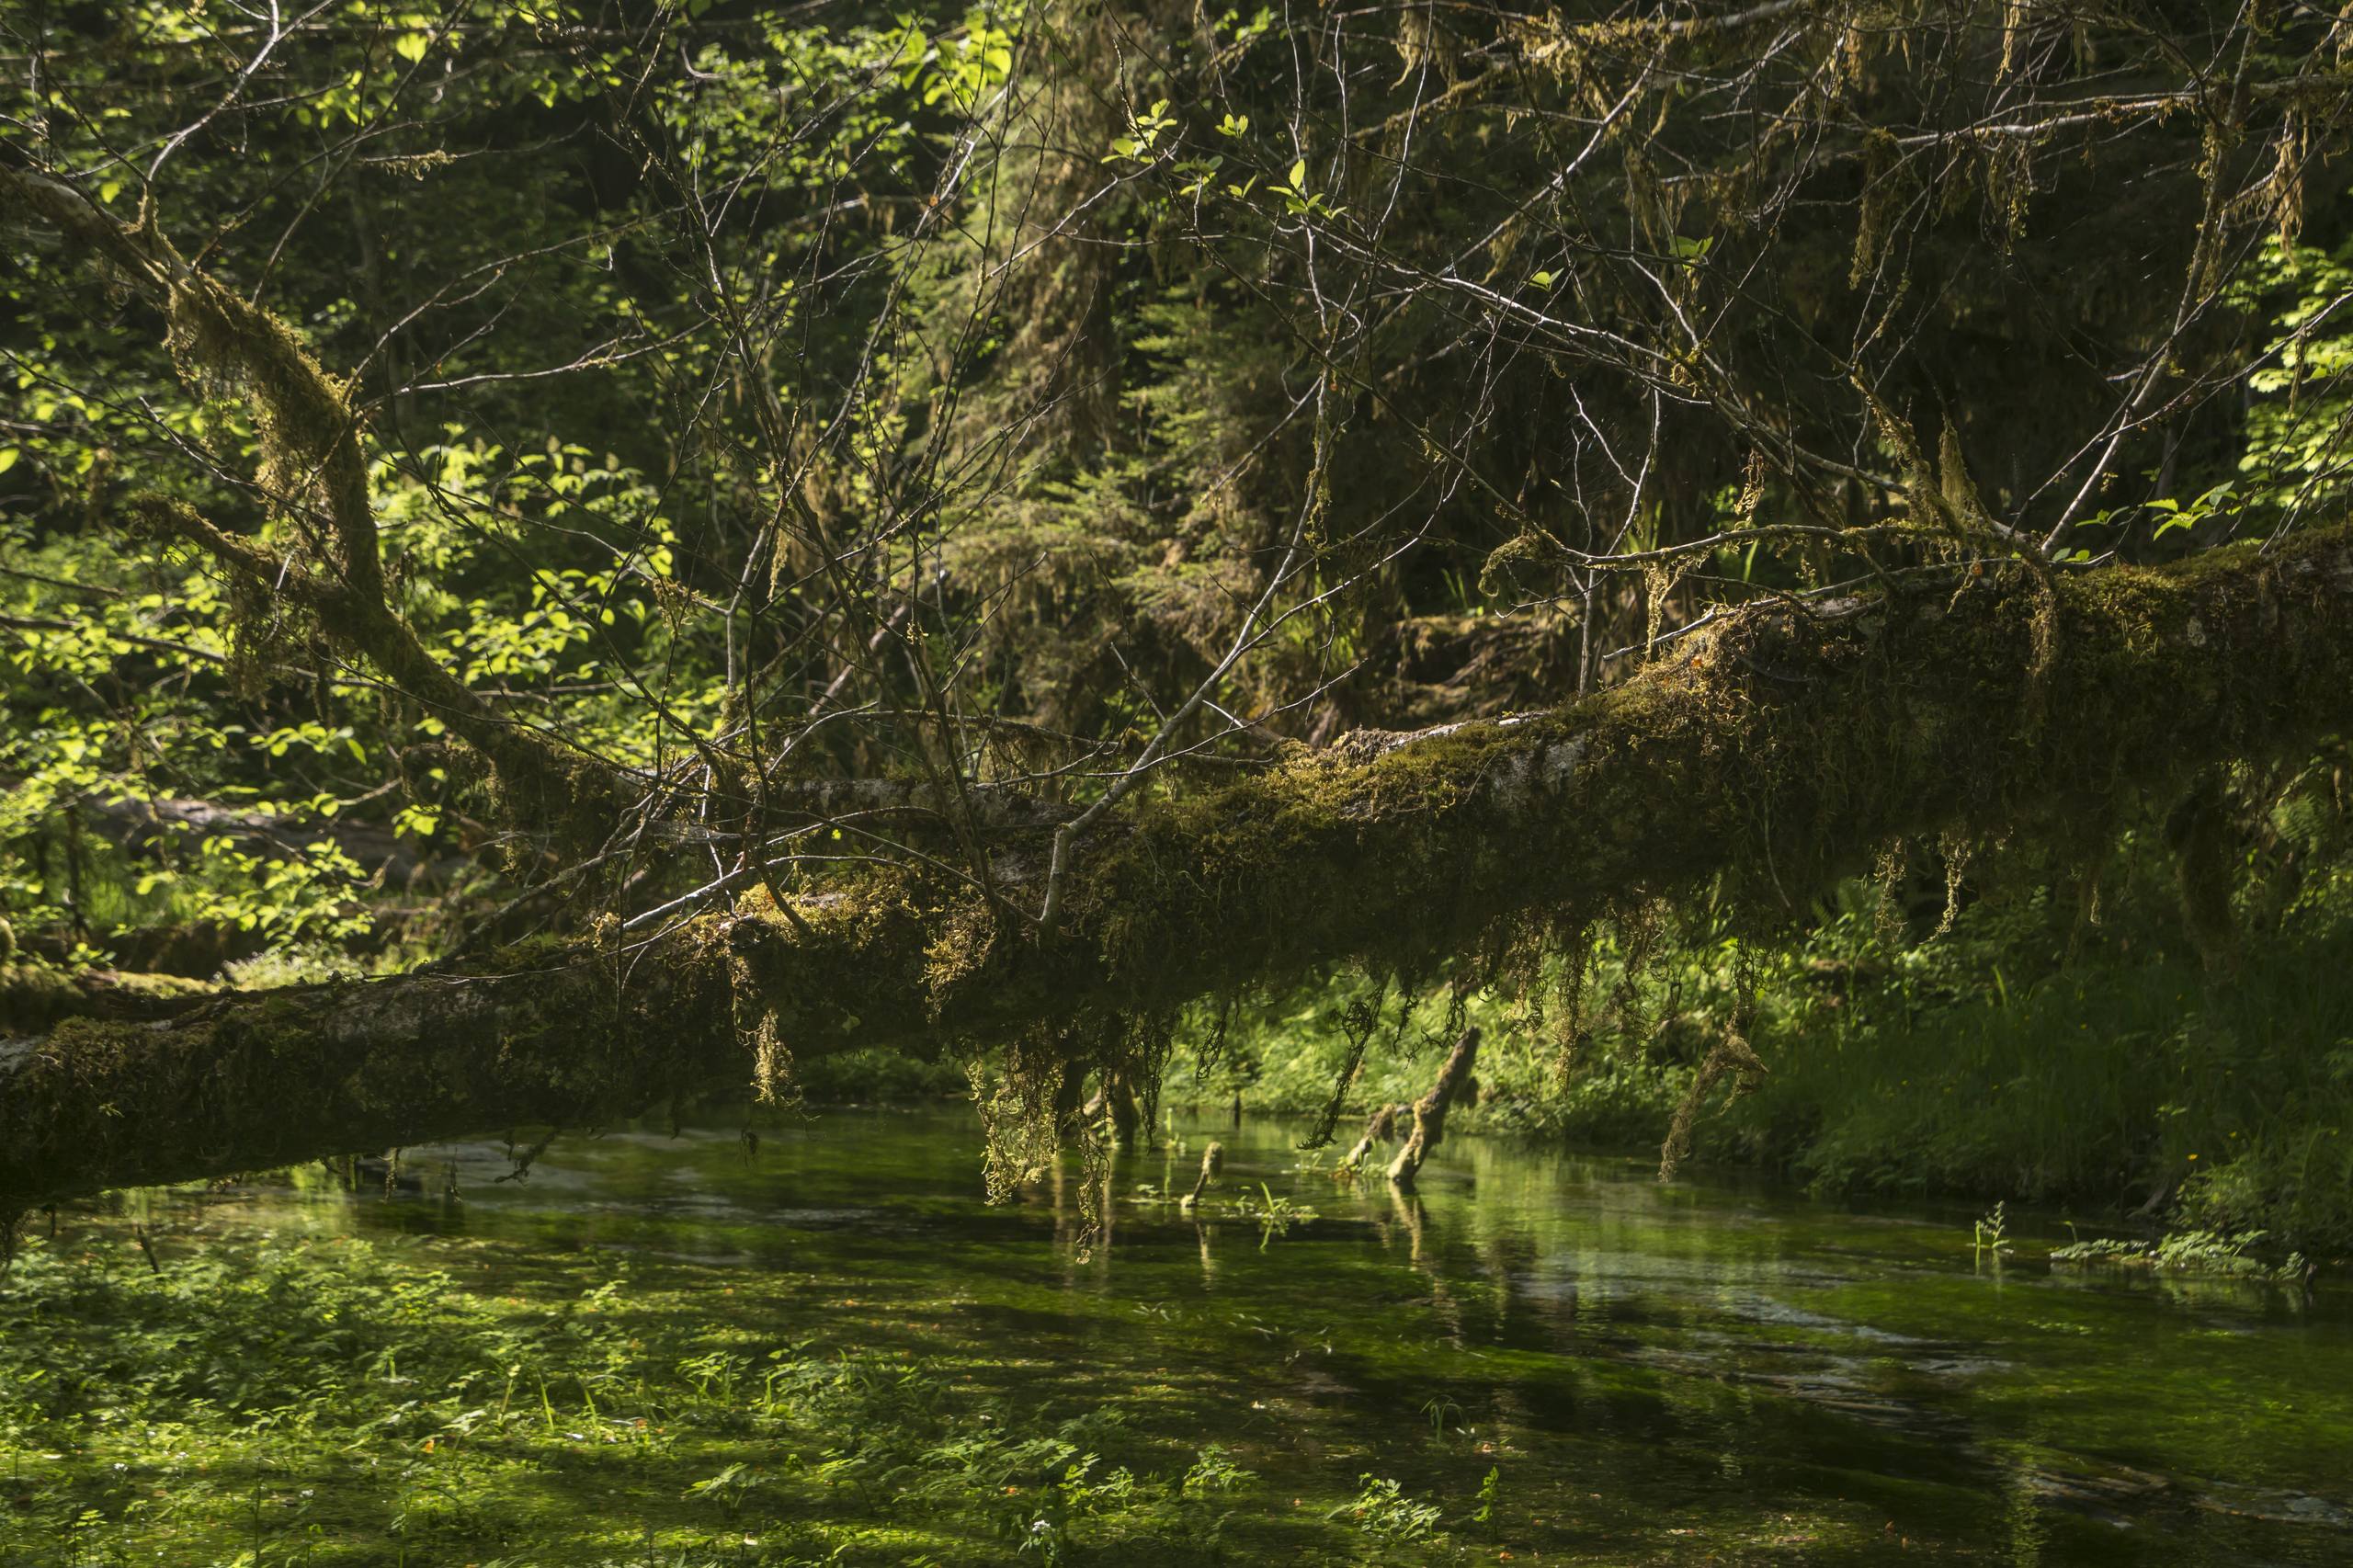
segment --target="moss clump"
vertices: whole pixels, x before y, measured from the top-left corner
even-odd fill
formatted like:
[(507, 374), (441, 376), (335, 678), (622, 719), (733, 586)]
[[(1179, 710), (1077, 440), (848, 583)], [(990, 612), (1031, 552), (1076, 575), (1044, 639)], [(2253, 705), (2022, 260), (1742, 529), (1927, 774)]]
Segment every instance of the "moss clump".
[(166, 1016), (215, 991), (208, 983), (175, 975), (109, 970), (68, 971), (37, 959), (21, 958), (0, 964), (0, 1034), (41, 1034), (67, 1018), (88, 1017), (124, 1019)]
[(64, 971), (37, 960), (0, 963), (0, 1034), (38, 1034), (81, 1009), (82, 995)]

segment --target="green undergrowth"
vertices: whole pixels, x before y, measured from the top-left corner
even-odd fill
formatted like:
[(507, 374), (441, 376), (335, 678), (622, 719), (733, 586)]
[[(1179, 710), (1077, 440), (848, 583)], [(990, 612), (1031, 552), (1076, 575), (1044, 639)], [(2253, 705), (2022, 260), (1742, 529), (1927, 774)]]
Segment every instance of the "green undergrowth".
[(1944, 1191), (2083, 1204), (2091, 1211), (2132, 1210), (2222, 1232), (2268, 1229), (2282, 1245), (2336, 1256), (2353, 1249), (2353, 997), (2339, 981), (2353, 960), (2353, 938), (2336, 929), (2265, 949), (2229, 976), (2216, 977), (2179, 957), (2110, 955), (2014, 989), (2006, 979), (1952, 996), (1890, 974), (1800, 998), (1770, 1037), (1773, 1074), (1754, 1096), (1726, 1108), (1717, 1132), (1724, 1151), (1794, 1170), (1826, 1187), (1879, 1191)]
[(794, 1063), (797, 1085), (805, 1100), (826, 1105), (912, 1103), (971, 1097), (971, 1082), (961, 1062), (945, 1053), (928, 1060), (902, 1051), (874, 1048), (862, 1049), (814, 1056)]
[(131, 1221), (79, 1218), (55, 1239), (34, 1235), (0, 1285), (0, 1563), (638, 1565), (1129, 1562), (1182, 1563), (1222, 1561), (1227, 1517), (1256, 1477), (1223, 1447), (1141, 1435), (1117, 1403), (1047, 1408), (1008, 1391), (1017, 1369), (940, 1334), (941, 1324), (903, 1302), (869, 1313), (814, 1278), (782, 1291), (719, 1269), (459, 1242), (182, 1229), (143, 1244)]
[(1965, 868), (1950, 909), (1938, 873), (1907, 915), (1874, 884), (1850, 883), (1793, 940), (1745, 947), (1703, 909), (1599, 934), (1581, 987), (1563, 993), (1556, 966), (1535, 995), (1454, 997), (1442, 987), (1402, 1004), (1392, 987), (1346, 974), (1245, 1020), (1222, 1052), (1180, 1054), (1167, 1092), (1174, 1100), (1236, 1095), (1257, 1110), (1321, 1114), (1347, 1078), (1339, 1137), (1353, 1140), (1368, 1109), (1425, 1093), (1451, 1032), (1467, 1021), (1485, 1028), (1477, 1099), (1456, 1125), (1624, 1150), (1658, 1149), (1711, 1045), (1741, 1006), (1740, 968), (1753, 973), (1751, 1040), (1769, 1070), (1743, 1094), (1718, 1087), (1702, 1101), (1693, 1158), (1766, 1168), (1827, 1192), (2036, 1201), (2083, 1219), (2228, 1236), (2264, 1232), (2256, 1255), (2338, 1260), (2353, 1253), (2353, 881), (2338, 858), (2308, 857), (2287, 886), (2250, 854), (2230, 899), (2236, 942), (2218, 955), (2187, 931), (2170, 857), (2128, 836), (2102, 865)]

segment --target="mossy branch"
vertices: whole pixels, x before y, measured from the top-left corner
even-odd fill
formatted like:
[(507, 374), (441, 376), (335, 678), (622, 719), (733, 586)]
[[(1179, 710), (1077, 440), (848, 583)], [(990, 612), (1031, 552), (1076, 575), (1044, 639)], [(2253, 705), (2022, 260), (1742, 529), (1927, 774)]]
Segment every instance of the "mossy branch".
[[(1532, 914), (1574, 924), (1642, 902), (1712, 890), (1762, 928), (1899, 836), (2097, 838), (2138, 799), (2176, 790), (2190, 771), (2220, 758), (2274, 756), (2353, 718), (2353, 528), (2336, 527), (2263, 548), (2230, 546), (2166, 571), (2113, 567), (2055, 581), (1990, 573), (1968, 590), (1857, 597), (1830, 610), (1772, 605), (1732, 613), (1626, 684), (1550, 712), (1334, 746), (1215, 790), (1142, 790), (1065, 872), (1060, 939), (1045, 946), (971, 882), (915, 866), (845, 876), (781, 915), (760, 891), (627, 952), (585, 941), (486, 959), (471, 969), (217, 1001), (164, 1023), (68, 1023), (41, 1041), (0, 1046), (0, 1210), (103, 1186), (199, 1176), (529, 1120), (589, 1124), (669, 1094), (751, 1085), (756, 1047), (738, 1021), (753, 1017), (796, 1058), (858, 1045), (909, 1049), (1033, 1038), (1090, 1012), (1152, 1015), (1351, 958), (1384, 972), (1414, 973)], [(1037, 895), (1047, 875), (1035, 838), (995, 868), (1000, 886)]]
[(350, 592), (382, 602), (381, 550), (359, 437), (361, 421), (343, 382), (326, 371), (282, 319), (234, 293), (185, 258), (158, 230), (145, 207), (135, 224), (123, 224), (69, 184), (30, 172), (0, 167), (0, 209), (44, 221), (111, 269), (165, 314), (168, 344), (183, 380), (199, 392), (242, 391), (250, 396), (261, 439), (263, 491), (312, 538), (324, 543), (325, 562)]
[(153, 494), (129, 498), (124, 509), (136, 531), (196, 546), (255, 586), (301, 608), (340, 649), (374, 665), (400, 691), (426, 709), (490, 762), (502, 811), (508, 821), (534, 834), (575, 846), (593, 846), (612, 831), (631, 793), (619, 775), (604, 762), (499, 711), (450, 672), (383, 598), (339, 579), (272, 556), (251, 539), (222, 530), (183, 502)]
[(1388, 1171), (1389, 1181), (1402, 1189), (1411, 1191), (1425, 1158), (1443, 1141), (1445, 1119), (1451, 1105), (1471, 1092), (1472, 1078), (1482, 1033), (1475, 1026), (1465, 1030), (1449, 1052), (1430, 1090), (1412, 1105), (1413, 1128)]
[(630, 791), (612, 767), (500, 713), (434, 657), (386, 598), (359, 416), (346, 382), (325, 370), (285, 321), (242, 298), (187, 260), (156, 229), (147, 210), (134, 224), (123, 224), (69, 184), (28, 171), (0, 167), (0, 212), (51, 226), (165, 312), (169, 350), (183, 379), (199, 391), (241, 390), (250, 396), (260, 431), (262, 492), (313, 547), (313, 560), (279, 559), (255, 539), (224, 531), (177, 500), (142, 495), (128, 504), (129, 516), (143, 530), (200, 548), (259, 595), (277, 597), (303, 609), (331, 642), (375, 665), (399, 689), (434, 712), (490, 761), (509, 822), (569, 845), (594, 844), (609, 833)]

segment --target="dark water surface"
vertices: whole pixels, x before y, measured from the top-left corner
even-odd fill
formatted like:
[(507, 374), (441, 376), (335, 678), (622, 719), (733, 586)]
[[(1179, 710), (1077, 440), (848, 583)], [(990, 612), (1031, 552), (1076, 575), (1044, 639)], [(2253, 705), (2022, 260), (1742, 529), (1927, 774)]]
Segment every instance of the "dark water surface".
[[(1076, 1160), (1001, 1209), (979, 1200), (980, 1130), (968, 1111), (841, 1112), (768, 1128), (753, 1154), (735, 1125), (563, 1141), (516, 1183), (499, 1144), (414, 1151), (430, 1195), (404, 1200), (289, 1194), (307, 1223), (480, 1236), (546, 1249), (602, 1248), (739, 1267), (747, 1291), (772, 1278), (817, 1282), (884, 1318), (903, 1305), (986, 1354), (1006, 1387), (1056, 1409), (1115, 1403), (1150, 1430), (1225, 1443), (1265, 1479), (1253, 1507), (1321, 1506), (1370, 1471), (1461, 1517), (1495, 1468), (1518, 1541), (1479, 1550), (1485, 1560), (2291, 1563), (2353, 1563), (2353, 1312), (2341, 1294), (2053, 1274), (2039, 1259), (2064, 1233), (2018, 1235), (2010, 1259), (1976, 1258), (1965, 1210), (1868, 1211), (1704, 1178), (1661, 1188), (1642, 1162), (1575, 1156), (1502, 1139), (1458, 1138), (1434, 1156), (1415, 1198), (1302, 1165), (1297, 1124), (1172, 1117), (1173, 1145), (1118, 1160), (1106, 1240), (1082, 1255)], [(1225, 1144), (1224, 1177), (1199, 1219), (1140, 1188), (1184, 1190), (1210, 1137)], [(1262, 1187), (1318, 1215), (1272, 1237), (1236, 1206)], [(432, 1196), (453, 1164), (461, 1201)]]

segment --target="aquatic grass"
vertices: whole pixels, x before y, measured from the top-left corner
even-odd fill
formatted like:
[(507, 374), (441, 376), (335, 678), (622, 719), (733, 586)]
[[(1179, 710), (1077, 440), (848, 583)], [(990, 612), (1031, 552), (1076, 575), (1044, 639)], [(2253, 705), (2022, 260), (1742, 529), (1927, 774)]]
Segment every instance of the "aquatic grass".
[(1991, 1210), (1973, 1223), (1972, 1239), (1972, 1254), (1981, 1258), (1990, 1254), (1997, 1262), (2011, 1250), (2012, 1244), (2007, 1236), (2006, 1201), (1997, 1200)]
[(1398, 1481), (1368, 1473), (1361, 1476), (1358, 1496), (1332, 1510), (1332, 1517), (1347, 1519), (1366, 1534), (1398, 1541), (1418, 1540), (1433, 1533), (1444, 1512), (1435, 1505), (1418, 1502), (1404, 1493)]
[(1056, 1541), (1156, 1543), (1160, 1562), (1212, 1561), (1186, 1543), (1217, 1535), (1204, 1500), (1246, 1483), (1250, 1473), (1216, 1445), (1187, 1455), (1131, 1438), (1116, 1409), (1051, 1418), (1006, 1403), (904, 1346), (818, 1336), (755, 1355), (735, 1347), (744, 1327), (695, 1307), (692, 1280), (654, 1280), (609, 1256), (519, 1260), (504, 1247), (235, 1233), (173, 1236), (168, 1268), (152, 1272), (115, 1227), (85, 1225), (28, 1244), (0, 1294), (0, 1444), (17, 1459), (11, 1506), (0, 1518), (0, 1562), (106, 1560), (73, 1543), (104, 1539), (105, 1551), (250, 1563), (472, 1561), (529, 1547), (523, 1561), (798, 1562), (997, 1562), (1047, 1517)]
[(2267, 1236), (2260, 1229), (2229, 1233), (2200, 1230), (2176, 1231), (2154, 1241), (2131, 1241), (2110, 1238), (2079, 1241), (2052, 1251), (2050, 1260), (2057, 1266), (2143, 1268), (2160, 1273), (2220, 1276), (2300, 1285), (2303, 1283), (2306, 1263), (2301, 1254), (2292, 1254), (2276, 1265), (2252, 1252)]
[[(2012, 1205), (2017, 1259), (1999, 1276), (1970, 1272), (1968, 1210), (1877, 1217), (1717, 1180), (1657, 1187), (1649, 1160), (1584, 1160), (1497, 1138), (1452, 1141), (1413, 1199), (1298, 1171), (1295, 1126), (1186, 1127), (1226, 1139), (1234, 1192), (1316, 1202), (1322, 1218), (1262, 1254), (1258, 1224), (1219, 1201), (1196, 1217), (1156, 1204), (1114, 1206), (1108, 1239), (1083, 1263), (1068, 1244), (1075, 1195), (1051, 1173), (994, 1211), (971, 1194), (979, 1132), (951, 1114), (846, 1116), (805, 1135), (786, 1128), (747, 1165), (732, 1111), (718, 1134), (630, 1131), (552, 1150), (529, 1187), (488, 1186), (498, 1149), (452, 1152), (484, 1179), (461, 1204), (278, 1187), (142, 1198), (120, 1214), (69, 1213), (0, 1287), (0, 1477), (1, 1564), (94, 1561), (352, 1564), (936, 1564), (1439, 1563), (1495, 1557), (1597, 1563), (1883, 1561), (1891, 1521), (1915, 1561), (1995, 1561), (2016, 1528), (2046, 1532), (2045, 1562), (2099, 1562), (2102, 1540), (2143, 1551), (2185, 1523), (2161, 1507), (2125, 1531), (2033, 1505), (2024, 1526), (2008, 1517), (2041, 1473), (2097, 1476), (2109, 1455), (2206, 1487), (2333, 1489), (2345, 1346), (2325, 1320), (2272, 1326), (2276, 1291), (2239, 1282), (2177, 1312), (2163, 1281), (2093, 1286), (2045, 1277), (2035, 1260), (2054, 1228)], [(204, 1342), (211, 1295), (232, 1280), (287, 1315), (261, 1346), (249, 1407), (143, 1392), (148, 1322)], [(2337, 1538), (2201, 1513), (2183, 1563), (2285, 1560)], [(82, 1393), (26, 1425), (6, 1403), (30, 1365), (70, 1376), (108, 1364), (123, 1394)], [(1368, 1532), (1354, 1514), (1369, 1474), (1439, 1517), (1426, 1537)], [(2030, 1433), (2039, 1457), (1990, 1465), (1956, 1423), (1991, 1441)], [(1113, 1190), (1160, 1166), (1151, 1154), (1122, 1157)], [(2141, 1424), (2140, 1447), (2118, 1448), (2110, 1403)], [(129, 1226), (145, 1223), (165, 1272), (150, 1272)]]

